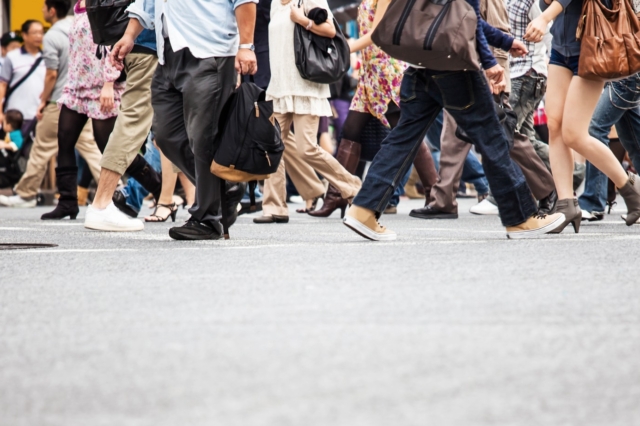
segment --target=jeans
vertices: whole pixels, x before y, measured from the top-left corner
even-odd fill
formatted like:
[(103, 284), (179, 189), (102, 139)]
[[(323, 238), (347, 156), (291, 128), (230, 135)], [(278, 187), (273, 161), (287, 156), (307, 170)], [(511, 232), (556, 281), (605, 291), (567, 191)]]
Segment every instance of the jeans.
[[(608, 83), (598, 103), (591, 122), (589, 130), (589, 134), (608, 146), (610, 129), (615, 125), (621, 144), (627, 152), (636, 170), (640, 170), (640, 73), (622, 80)], [(579, 199), (581, 209), (591, 212), (605, 212), (607, 196), (607, 176), (587, 161), (585, 190)]]
[(536, 132), (534, 126), (534, 114), (537, 108), (544, 97), (544, 91), (536, 89), (539, 81), (546, 83), (546, 77), (540, 74), (535, 73), (534, 75), (525, 75), (511, 80), (512, 91), (510, 92), (509, 103), (513, 110), (517, 115), (518, 119), (516, 127), (516, 131), (528, 137), (535, 149), (538, 155), (549, 169), (549, 148), (547, 144), (537, 139)]
[[(149, 193), (138, 181), (133, 178), (129, 178), (126, 186), (121, 189), (121, 191), (125, 196), (127, 205), (131, 207), (134, 211), (139, 212), (141, 208), (143, 200)], [(160, 152), (154, 145), (150, 137), (148, 137), (146, 145), (146, 151), (144, 158), (153, 169), (160, 173), (161, 171), (161, 163)]]
[(396, 188), (407, 172), (427, 131), (443, 108), (448, 110), (462, 129), (477, 143), (477, 147), (484, 159), (485, 171), (494, 196), (497, 202), (503, 226), (516, 226), (528, 220), (538, 209), (521, 170), (511, 161), (507, 139), (496, 115), (492, 96), (483, 73), (479, 71), (465, 71), (445, 72), (429, 70), (420, 70), (410, 67), (405, 72), (401, 88), (401, 117), (398, 125), (383, 142), (380, 150), (374, 159), (362, 188), (353, 203), (381, 214), (387, 205)]

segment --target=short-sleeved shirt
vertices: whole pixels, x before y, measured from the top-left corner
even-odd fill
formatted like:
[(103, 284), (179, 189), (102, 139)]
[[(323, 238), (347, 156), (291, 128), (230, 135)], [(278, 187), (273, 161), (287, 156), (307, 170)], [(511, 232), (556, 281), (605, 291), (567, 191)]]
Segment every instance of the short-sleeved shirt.
[(50, 101), (55, 102), (60, 98), (67, 80), (67, 75), (69, 52), (69, 34), (73, 21), (73, 17), (70, 17), (57, 21), (47, 32), (44, 37), (43, 44), (43, 56), (46, 69), (57, 71), (57, 80), (52, 93)]
[[(23, 115), (25, 120), (31, 120), (35, 118), (40, 101), (40, 96), (44, 88), (44, 83), (46, 72), (44, 61), (41, 61), (37, 68), (11, 95), (8, 100), (5, 100), (7, 110), (12, 109), (19, 110)], [(10, 88), (17, 83), (28, 73), (36, 61), (43, 54), (32, 55), (23, 48), (11, 51), (7, 54), (4, 64), (0, 73), (0, 81), (6, 82)]]

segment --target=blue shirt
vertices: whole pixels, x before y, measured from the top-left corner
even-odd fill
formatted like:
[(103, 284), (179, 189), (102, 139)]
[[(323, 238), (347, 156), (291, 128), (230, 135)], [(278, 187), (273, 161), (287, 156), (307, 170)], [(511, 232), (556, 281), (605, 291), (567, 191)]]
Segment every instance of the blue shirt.
[[(187, 47), (195, 58), (230, 57), (237, 55), (239, 37), (235, 13), (236, 8), (247, 3), (258, 3), (258, 0), (136, 0), (128, 9), (130, 17), (137, 19), (143, 27), (155, 30), (156, 35), (159, 64), (164, 64), (164, 33), (168, 34), (173, 50), (178, 51)], [(164, 21), (168, 28), (164, 28)]]
[(23, 136), (21, 131), (19, 130), (15, 130), (10, 132), (9, 133), (9, 137), (11, 141), (17, 148), (17, 150), (21, 149), (22, 146), (24, 141), (23, 140)]

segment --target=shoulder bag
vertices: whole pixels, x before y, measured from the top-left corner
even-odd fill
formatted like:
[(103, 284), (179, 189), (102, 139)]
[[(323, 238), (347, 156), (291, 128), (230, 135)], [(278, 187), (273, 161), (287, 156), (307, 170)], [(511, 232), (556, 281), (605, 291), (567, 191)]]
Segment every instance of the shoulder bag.
[(476, 32), (478, 21), (475, 9), (464, 0), (393, 0), (389, 6), (385, 14), (372, 35), (373, 42), (392, 57), (414, 65), (434, 70), (446, 71), (477, 70), (481, 68), (476, 47)]
[(600, 79), (611, 80), (620, 79), (635, 74), (640, 71), (640, 24), (629, 0), (613, 0), (613, 9), (609, 9), (599, 0), (584, 0), (582, 12), (577, 31), (576, 37), (581, 40), (581, 47), (578, 76), (588, 79)]
[[(302, 78), (316, 83), (329, 84), (339, 81), (348, 71), (350, 67), (350, 48), (337, 21), (333, 18), (336, 34), (333, 39), (319, 36), (296, 23), (294, 30), (294, 45), (296, 66)], [(302, 0), (298, 1), (298, 7), (302, 6)]]
[(112, 46), (120, 40), (125, 32), (129, 22), (129, 17), (126, 9), (135, 0), (86, 0), (86, 4), (87, 16), (89, 20), (94, 43), (100, 46)]

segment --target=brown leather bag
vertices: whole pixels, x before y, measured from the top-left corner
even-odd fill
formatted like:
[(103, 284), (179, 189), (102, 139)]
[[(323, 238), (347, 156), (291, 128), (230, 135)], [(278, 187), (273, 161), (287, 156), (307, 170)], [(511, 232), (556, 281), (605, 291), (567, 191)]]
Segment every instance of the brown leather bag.
[(478, 22), (474, 8), (464, 0), (393, 0), (389, 6), (384, 16), (372, 35), (373, 42), (392, 57), (425, 68), (444, 71), (473, 70), (481, 69), (476, 46), (476, 30)]
[(613, 0), (613, 9), (609, 9), (599, 0), (584, 0), (581, 18), (576, 35), (581, 41), (581, 49), (578, 76), (588, 79), (604, 79), (609, 80), (620, 79), (638, 73), (640, 69), (640, 23), (634, 12), (629, 0)]

